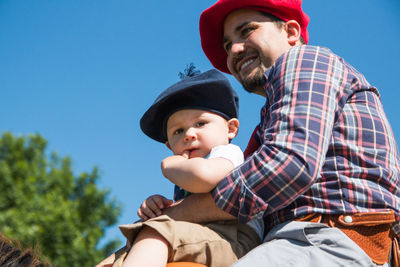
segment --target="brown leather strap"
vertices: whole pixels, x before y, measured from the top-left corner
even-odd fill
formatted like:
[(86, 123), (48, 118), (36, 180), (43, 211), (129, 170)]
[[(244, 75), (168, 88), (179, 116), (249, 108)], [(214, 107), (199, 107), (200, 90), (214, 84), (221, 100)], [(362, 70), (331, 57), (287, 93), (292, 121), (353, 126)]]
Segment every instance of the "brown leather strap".
[(337, 227), (356, 243), (360, 248), (364, 250), (374, 263), (379, 264), (383, 264), (389, 261), (390, 253), (392, 246), (393, 236), (391, 233), (391, 226), (395, 219), (393, 210), (387, 210), (389, 211), (380, 212), (360, 213), (344, 215), (323, 215), (315, 213), (306, 216), (295, 220), (300, 221), (308, 221), (318, 223), (323, 223), (331, 227)]
[(398, 238), (396, 235), (393, 239), (392, 244), (391, 258), (391, 262), (390, 263), (392, 267), (399, 267), (400, 265), (400, 253), (399, 248), (400, 250)]

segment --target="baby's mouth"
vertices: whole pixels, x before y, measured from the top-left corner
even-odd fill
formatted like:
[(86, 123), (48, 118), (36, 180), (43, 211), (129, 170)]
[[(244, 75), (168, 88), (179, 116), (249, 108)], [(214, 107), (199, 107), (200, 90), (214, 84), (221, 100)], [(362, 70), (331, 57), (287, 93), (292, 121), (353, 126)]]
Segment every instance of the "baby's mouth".
[(189, 152), (189, 158), (191, 158), (195, 157), (197, 153), (199, 150), (198, 148), (194, 148), (186, 150)]

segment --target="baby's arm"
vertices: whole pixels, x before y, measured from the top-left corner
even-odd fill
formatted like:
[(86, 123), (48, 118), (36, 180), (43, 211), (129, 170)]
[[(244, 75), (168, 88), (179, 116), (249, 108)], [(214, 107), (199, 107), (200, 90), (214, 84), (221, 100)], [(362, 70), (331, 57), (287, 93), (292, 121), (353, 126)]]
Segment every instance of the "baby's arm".
[(189, 159), (183, 156), (175, 155), (165, 158), (162, 162), (161, 166), (163, 175), (176, 185), (192, 193), (205, 193), (210, 191), (225, 177), (233, 170), (234, 166), (230, 160), (220, 157), (206, 159), (198, 157)]

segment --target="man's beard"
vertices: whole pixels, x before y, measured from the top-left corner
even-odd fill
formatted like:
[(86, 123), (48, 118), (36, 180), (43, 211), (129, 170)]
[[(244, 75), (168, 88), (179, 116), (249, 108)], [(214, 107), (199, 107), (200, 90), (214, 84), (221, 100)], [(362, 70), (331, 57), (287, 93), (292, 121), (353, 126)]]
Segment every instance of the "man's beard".
[(256, 72), (252, 77), (246, 78), (239, 77), (239, 81), (247, 92), (252, 93), (259, 93), (263, 94), (264, 92), (264, 86), (266, 82), (266, 81), (263, 68), (258, 68)]

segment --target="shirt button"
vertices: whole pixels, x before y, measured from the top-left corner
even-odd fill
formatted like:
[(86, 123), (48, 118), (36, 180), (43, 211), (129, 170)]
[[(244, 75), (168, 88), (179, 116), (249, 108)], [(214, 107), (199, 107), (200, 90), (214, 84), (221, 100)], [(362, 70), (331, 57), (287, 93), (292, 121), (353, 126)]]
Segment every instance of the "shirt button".
[(347, 223), (352, 223), (353, 220), (352, 217), (347, 215), (347, 216), (344, 217), (344, 221)]

